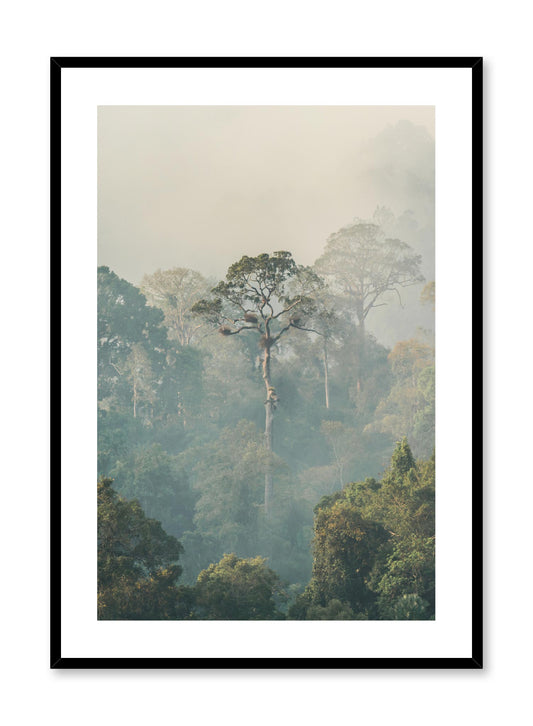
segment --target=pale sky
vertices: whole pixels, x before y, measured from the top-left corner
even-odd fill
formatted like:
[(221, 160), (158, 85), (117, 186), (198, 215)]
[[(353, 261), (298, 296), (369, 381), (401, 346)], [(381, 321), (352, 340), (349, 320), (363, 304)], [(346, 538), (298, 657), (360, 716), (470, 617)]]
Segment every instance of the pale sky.
[(298, 263), (311, 265), (322, 252), (327, 237), (356, 217), (370, 217), (378, 204), (386, 204), (397, 216), (407, 208), (413, 209), (421, 222), (432, 213), (434, 190), (434, 107), (173, 107), (103, 107), (98, 110), (98, 262), (135, 284), (158, 268), (187, 267), (217, 278), (223, 277), (228, 266), (245, 254), (251, 255), (283, 249), (290, 250)]

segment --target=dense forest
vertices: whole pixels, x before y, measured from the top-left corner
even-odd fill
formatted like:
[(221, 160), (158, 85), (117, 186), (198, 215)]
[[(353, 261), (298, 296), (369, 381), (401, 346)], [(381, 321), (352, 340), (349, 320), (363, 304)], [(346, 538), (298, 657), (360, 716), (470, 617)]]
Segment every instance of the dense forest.
[(389, 209), (379, 207), (371, 220), (356, 219), (330, 236), (314, 266), (301, 266), (288, 250), (235, 259), (223, 280), (210, 279), (193, 270), (177, 267), (146, 274), (137, 287), (104, 266), (98, 268), (98, 617), (102, 619), (434, 619), (435, 372), (433, 331), (419, 328), (413, 336), (385, 347), (370, 331), (378, 307), (382, 326), (387, 313), (404, 305), (406, 290), (411, 305), (434, 310), (436, 285), (422, 276), (422, 258), (413, 244), (399, 237), (411, 216), (395, 217)]

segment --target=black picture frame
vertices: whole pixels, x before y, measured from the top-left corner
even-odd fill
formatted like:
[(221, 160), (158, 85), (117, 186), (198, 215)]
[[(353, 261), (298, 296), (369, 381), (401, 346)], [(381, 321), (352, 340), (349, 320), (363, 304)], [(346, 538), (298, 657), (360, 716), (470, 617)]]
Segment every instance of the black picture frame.
[(452, 57), (300, 58), (230, 57), (220, 58), (198, 57), (179, 58), (51, 57), (50, 62), (50, 108), (51, 182), (50, 229), (51, 241), (51, 385), (52, 399), (51, 494), (51, 584), (50, 667), (54, 669), (116, 668), (181, 669), (231, 668), (292, 669), (445, 669), (468, 668), (479, 669), (483, 667), (483, 553), (483, 491), (482, 424), (483, 418), (482, 379), (482, 321), (477, 316), (472, 336), (472, 408), (473, 416), (472, 439), (472, 590), (471, 657), (357, 658), (176, 658), (114, 657), (108, 658), (64, 657), (62, 653), (61, 551), (62, 543), (61, 532), (62, 514), (61, 485), (56, 473), (61, 469), (61, 426), (67, 423), (61, 421), (61, 264), (61, 160), (62, 123), (61, 114), (63, 69), (112, 68), (148, 69), (165, 68), (377, 68), (426, 68), (430, 69), (455, 68), (471, 69), (472, 86), (471, 108), (472, 116), (472, 251), (475, 264), (471, 290), (472, 300), (482, 299), (483, 237), (483, 63), (481, 57)]

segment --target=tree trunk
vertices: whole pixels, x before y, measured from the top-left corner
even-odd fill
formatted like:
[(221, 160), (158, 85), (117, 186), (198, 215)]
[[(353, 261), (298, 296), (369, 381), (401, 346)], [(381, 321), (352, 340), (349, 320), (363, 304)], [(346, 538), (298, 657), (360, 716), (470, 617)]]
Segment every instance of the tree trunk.
[[(272, 511), (273, 487), (273, 480), (270, 460), (267, 464), (267, 468), (265, 474), (265, 486), (264, 505), (265, 517), (270, 518)], [(266, 411), (265, 436), (265, 442), (266, 448), (270, 451), (272, 451), (272, 435), (273, 413), (273, 405), (267, 402), (265, 405)]]
[(324, 364), (324, 378), (325, 394), (325, 398), (326, 408), (329, 409), (329, 392), (328, 369), (328, 363), (327, 348), (327, 344), (324, 342), (323, 360)]
[[(265, 412), (265, 447), (269, 452), (273, 452), (273, 423), (276, 397), (275, 390), (272, 385), (270, 379), (270, 350), (267, 339), (263, 360), (263, 378), (265, 382), (266, 389)], [(265, 517), (270, 518), (272, 511), (273, 489), (273, 481), (271, 465), (270, 459), (267, 463), (265, 475), (265, 484), (264, 505)]]
[(365, 322), (364, 317), (359, 319), (359, 324), (357, 334), (357, 392), (360, 393), (363, 384), (362, 381), (363, 376), (362, 373), (362, 369), (364, 365), (365, 357)]

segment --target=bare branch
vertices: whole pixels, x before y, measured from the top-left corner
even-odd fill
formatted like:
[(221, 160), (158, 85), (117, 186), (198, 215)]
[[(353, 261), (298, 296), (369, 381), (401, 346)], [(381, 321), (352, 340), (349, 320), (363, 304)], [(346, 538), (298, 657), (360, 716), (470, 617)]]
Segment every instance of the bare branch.
[(121, 376), (124, 375), (121, 372), (114, 363), (110, 362), (110, 365), (115, 369), (117, 373)]
[(319, 331), (314, 329), (301, 326), (291, 322), (290, 326), (303, 331), (315, 333), (321, 336), (325, 336), (325, 333)]
[(400, 306), (403, 308), (404, 306), (402, 302), (402, 300), (398, 289), (396, 288), (397, 287), (393, 288), (396, 293), (397, 294)]
[(247, 329), (254, 330), (258, 330), (258, 326), (241, 326), (237, 329), (232, 331), (232, 330), (227, 329), (227, 332), (224, 332), (224, 335), (234, 335), (239, 333), (243, 330), (249, 330)]
[(286, 308), (282, 310), (278, 313), (277, 314), (272, 316), (272, 319), (276, 319), (282, 315), (288, 312), (302, 302), (302, 298), (300, 298)]
[(292, 327), (294, 327), (291, 322), (289, 323), (278, 332), (278, 334), (271, 339), (271, 345), (275, 344), (281, 337), (284, 333)]

